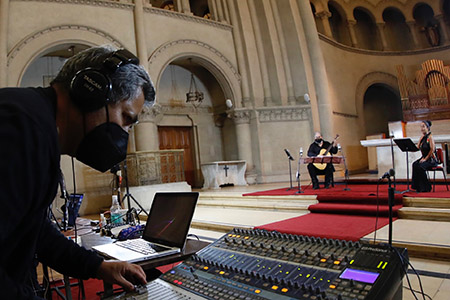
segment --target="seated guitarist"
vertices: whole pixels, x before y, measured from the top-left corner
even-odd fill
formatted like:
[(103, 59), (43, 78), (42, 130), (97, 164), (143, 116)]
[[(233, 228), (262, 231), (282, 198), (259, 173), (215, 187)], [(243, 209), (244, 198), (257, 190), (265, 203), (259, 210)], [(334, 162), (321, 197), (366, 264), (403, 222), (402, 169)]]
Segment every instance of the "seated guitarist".
[[(319, 189), (319, 182), (316, 175), (325, 175), (325, 188), (327, 189), (331, 186), (333, 179), (333, 172), (335, 171), (334, 167), (332, 163), (325, 164), (324, 163), (322, 167), (321, 164), (309, 163), (307, 167), (313, 184), (313, 189)], [(308, 157), (315, 157), (321, 155), (326, 155), (335, 154), (339, 151), (335, 145), (334, 147), (334, 141), (331, 143), (327, 141), (324, 141), (320, 132), (316, 132), (314, 142), (310, 146), (307, 153)]]

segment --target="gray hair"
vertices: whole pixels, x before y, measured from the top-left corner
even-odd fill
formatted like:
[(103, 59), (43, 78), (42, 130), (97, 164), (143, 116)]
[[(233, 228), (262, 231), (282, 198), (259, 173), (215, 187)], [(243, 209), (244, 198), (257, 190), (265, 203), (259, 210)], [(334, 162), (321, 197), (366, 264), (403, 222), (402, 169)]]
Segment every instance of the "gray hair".
[[(144, 95), (146, 105), (153, 105), (155, 98), (155, 90), (152, 82), (147, 72), (142, 66), (129, 63), (120, 67), (113, 73), (108, 74), (112, 84), (112, 90), (108, 101), (113, 103), (125, 100), (138, 98), (141, 88)], [(111, 46), (108, 45), (104, 46), (93, 47), (80, 52), (68, 59), (51, 84), (57, 83), (62, 85), (68, 91), (70, 91), (71, 82), (77, 72), (86, 68), (103, 69), (103, 62), (117, 50)]]

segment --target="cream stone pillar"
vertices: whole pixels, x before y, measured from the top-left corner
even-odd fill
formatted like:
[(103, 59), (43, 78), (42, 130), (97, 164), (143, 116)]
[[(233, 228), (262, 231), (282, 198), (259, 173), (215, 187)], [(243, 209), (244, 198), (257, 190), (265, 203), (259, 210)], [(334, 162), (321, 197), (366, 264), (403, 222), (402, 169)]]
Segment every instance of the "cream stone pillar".
[(382, 49), (386, 51), (390, 49), (389, 48), (386, 37), (384, 29), (385, 29), (385, 23), (377, 23), (378, 31), (379, 31), (380, 37), (382, 44)]
[(254, 165), (253, 161), (252, 150), (252, 143), (250, 125), (251, 116), (251, 112), (246, 110), (246, 111), (235, 111), (231, 115), (234, 121), (236, 128), (238, 150), (239, 160), (246, 160), (247, 166), (246, 171), (248, 172), (252, 170)]
[(287, 89), (288, 95), (288, 104), (293, 105), (296, 103), (293, 84), (292, 76), (290, 66), (289, 57), (287, 52), (286, 43), (284, 36), (284, 32), (282, 26), (278, 6), (276, 0), (271, 0), (271, 4), (274, 18), (275, 26), (277, 31), (277, 35), (279, 40), (279, 46), (281, 53), (282, 61), (284, 68)]
[(9, 10), (9, 0), (1, 0), (0, 3), (0, 87), (5, 87), (7, 84), (7, 75), (8, 71), (7, 68), (7, 56), (8, 50), (7, 46), (8, 34)]
[[(311, 61), (313, 81), (316, 92), (316, 99), (311, 98), (311, 101), (317, 101), (317, 107), (319, 115), (320, 129), (321, 133), (325, 136), (334, 136), (332, 108), (330, 101), (330, 97), (327, 74), (325, 66), (325, 63), (320, 45), (319, 37), (310, 5), (309, 1), (305, 1), (290, 1), (294, 10), (299, 12), (303, 24), (304, 32), (307, 44), (308, 53)], [(297, 2), (299, 9), (295, 9)], [(316, 123), (313, 127), (317, 128)]]
[(146, 38), (144, 21), (144, 17), (143, 0), (134, 0), (135, 4), (134, 11), (134, 22), (136, 39), (137, 55), (140, 61), (140, 63), (148, 72), (148, 55), (147, 51)]
[(230, 18), (230, 14), (228, 4), (228, 0), (224, 0), (222, 1), (224, 13), (226, 23), (230, 24), (231, 20)]
[(217, 15), (217, 9), (215, 0), (208, 0), (208, 5), (211, 17), (211, 19), (216, 21), (218, 20)]
[(324, 34), (328, 37), (332, 38), (332, 32), (331, 27), (329, 21), (330, 16), (331, 18), (331, 13), (327, 11), (322, 11), (317, 13), (316, 12), (316, 16), (320, 18), (324, 30)]
[(440, 26), (439, 27), (440, 33), (442, 40), (442, 44), (446, 45), (449, 41), (450, 32), (449, 34), (448, 29), (448, 28), (443, 14), (439, 14), (441, 15), (436, 15), (435, 17), (438, 21)]
[(354, 20), (347, 20), (347, 24), (350, 34), (351, 42), (353, 47), (358, 47), (358, 41), (356, 36), (355, 29), (356, 21)]
[(254, 33), (260, 70), (261, 70), (261, 75), (263, 83), (264, 100), (264, 106), (272, 106), (273, 103), (270, 86), (269, 75), (265, 57), (264, 47), (261, 35), (262, 34), (260, 28), (258, 20), (258, 15), (255, 6), (254, 0), (249, 0), (248, 2), (249, 6), (252, 25), (254, 29)]
[(410, 30), (413, 40), (414, 47), (417, 49), (418, 48), (420, 48), (419, 39), (418, 40), (417, 29), (416, 22), (413, 20), (409, 20), (411, 21), (407, 21), (406, 23), (408, 26)]
[(156, 119), (162, 116), (161, 108), (157, 103), (151, 108), (144, 107), (143, 111), (139, 117), (140, 122), (134, 127), (134, 137), (135, 151), (154, 151), (159, 150), (159, 141), (158, 134), (157, 123)]
[(238, 17), (236, 13), (236, 8), (233, 1), (229, 1), (230, 13), (230, 19), (233, 26), (232, 28), (236, 54), (239, 71), (242, 80), (241, 81), (242, 98), (241, 103), (242, 107), (247, 107), (251, 106), (251, 102), (249, 89), (248, 76), (244, 54), (241, 32), (240, 32), (238, 24)]
[(181, 5), (182, 7), (181, 12), (185, 13), (186, 14), (192, 15), (193, 13), (191, 11), (189, 0), (181, 0)]
[(216, 2), (217, 12), (217, 18), (219, 22), (224, 22), (225, 20), (224, 16), (223, 7), (221, 2), (223, 1), (219, 0), (213, 0)]

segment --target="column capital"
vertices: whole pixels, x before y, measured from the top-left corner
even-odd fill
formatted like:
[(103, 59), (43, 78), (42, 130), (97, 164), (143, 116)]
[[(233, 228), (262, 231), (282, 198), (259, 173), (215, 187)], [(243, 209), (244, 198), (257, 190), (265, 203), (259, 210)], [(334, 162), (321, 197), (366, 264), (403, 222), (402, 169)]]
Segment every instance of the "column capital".
[(139, 117), (140, 121), (155, 122), (155, 119), (163, 115), (163, 110), (161, 105), (157, 103), (152, 106), (153, 107), (144, 106), (142, 110), (141, 114)]
[(249, 124), (251, 119), (251, 111), (249, 110), (236, 110), (228, 112), (228, 117), (230, 117), (235, 123), (236, 124)]
[(357, 21), (353, 19), (347, 19), (347, 23), (349, 26), (353, 26), (356, 25)]
[(316, 12), (315, 15), (320, 18), (322, 19), (326, 19), (330, 18), (332, 14), (328, 11), (319, 11), (321, 12)]

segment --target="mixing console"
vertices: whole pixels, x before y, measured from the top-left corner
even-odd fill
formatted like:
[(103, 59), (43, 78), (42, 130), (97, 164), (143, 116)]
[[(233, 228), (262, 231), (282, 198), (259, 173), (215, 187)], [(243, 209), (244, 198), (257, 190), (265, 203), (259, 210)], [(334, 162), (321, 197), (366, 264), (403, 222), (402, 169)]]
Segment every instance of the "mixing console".
[[(312, 300), (383, 299), (401, 299), (403, 271), (401, 259), (407, 260), (407, 249), (393, 249), (387, 246), (364, 244), (349, 241), (325, 239), (258, 230), (235, 229), (230, 232), (145, 287), (142, 287), (132, 294), (121, 295), (111, 299), (306, 299)], [(401, 253), (404, 258), (400, 258), (397, 253)]]

